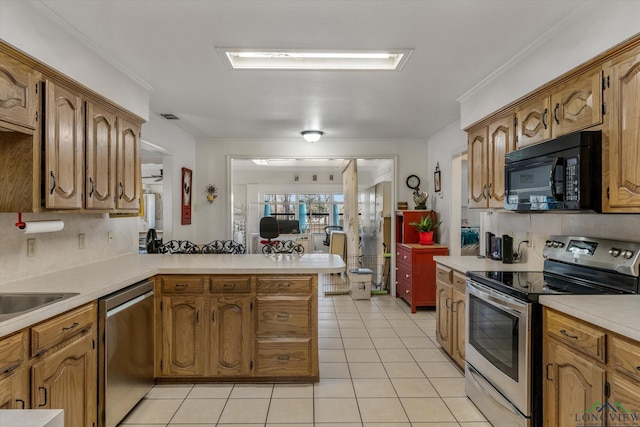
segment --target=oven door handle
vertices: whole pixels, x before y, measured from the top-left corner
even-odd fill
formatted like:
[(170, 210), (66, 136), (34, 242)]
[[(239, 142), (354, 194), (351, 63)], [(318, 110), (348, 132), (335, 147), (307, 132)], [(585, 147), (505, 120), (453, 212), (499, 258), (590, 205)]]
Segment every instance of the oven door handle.
[(467, 288), (468, 292), (482, 299), (493, 306), (511, 314), (517, 317), (522, 315), (526, 308), (526, 304), (515, 300), (478, 283), (469, 281), (467, 283)]

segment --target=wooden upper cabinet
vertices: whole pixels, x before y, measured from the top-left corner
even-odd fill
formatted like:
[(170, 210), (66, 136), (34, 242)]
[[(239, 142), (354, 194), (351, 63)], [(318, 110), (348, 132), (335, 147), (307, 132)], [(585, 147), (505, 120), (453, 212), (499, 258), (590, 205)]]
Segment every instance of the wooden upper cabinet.
[(115, 209), (116, 191), (116, 117), (114, 112), (94, 102), (87, 102), (86, 107), (86, 164), (85, 187), (86, 199), (85, 208), (90, 209)]
[(504, 208), (505, 186), (505, 155), (515, 149), (515, 136), (514, 115), (509, 115), (490, 124), (488, 130), (488, 144), (487, 148), (488, 162), (488, 178), (487, 183), (488, 207), (497, 208)]
[(37, 91), (37, 85), (34, 70), (18, 61), (3, 54), (0, 54), (0, 121), (2, 121), (34, 129), (36, 125)]
[(598, 69), (581, 75), (554, 90), (551, 96), (552, 115), (553, 121), (551, 128), (553, 138), (603, 123), (602, 122), (602, 71)]
[(469, 208), (486, 207), (486, 154), (486, 149), (488, 137), (488, 132), (486, 126), (468, 135), (468, 150), (469, 172)]
[(131, 210), (135, 211), (139, 210), (141, 185), (140, 180), (139, 139), (140, 127), (121, 118), (117, 118), (117, 146), (116, 163), (117, 189), (116, 208), (120, 210)]
[(611, 115), (608, 120), (610, 129), (609, 150), (609, 206), (613, 208), (640, 208), (640, 142), (638, 138), (640, 131), (640, 46), (612, 61), (610, 73), (609, 111)]
[(80, 209), (83, 205), (84, 133), (84, 121), (81, 96), (77, 93), (66, 88), (48, 79), (45, 84), (46, 93), (45, 106), (44, 157), (45, 155), (44, 186), (45, 206), (49, 208), (62, 209)]
[(550, 97), (546, 95), (532, 100), (518, 108), (516, 112), (517, 124), (517, 149), (521, 148), (551, 139), (550, 112)]
[(469, 208), (503, 208), (505, 192), (504, 173), (505, 155), (515, 149), (515, 120), (513, 114), (509, 114), (469, 134), (468, 139), (469, 179)]
[(602, 123), (602, 71), (599, 69), (582, 74), (547, 93), (535, 98), (519, 107), (516, 112), (517, 122), (517, 149), (545, 141)]

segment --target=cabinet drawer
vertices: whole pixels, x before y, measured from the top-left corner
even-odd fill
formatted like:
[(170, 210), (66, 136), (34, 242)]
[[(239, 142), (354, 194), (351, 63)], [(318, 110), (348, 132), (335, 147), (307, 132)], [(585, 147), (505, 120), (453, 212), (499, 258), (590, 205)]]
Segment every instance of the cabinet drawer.
[(311, 360), (311, 338), (304, 339), (257, 339), (257, 354), (256, 375), (261, 376), (284, 376), (307, 375), (311, 374), (312, 367)]
[(466, 291), (466, 276), (461, 273), (457, 271), (453, 271), (453, 276), (452, 281), (454, 288), (458, 289), (461, 292), (465, 293)]
[(194, 294), (200, 294), (204, 292), (204, 277), (200, 276), (166, 276), (162, 278), (162, 288), (161, 292), (164, 294), (183, 294), (187, 293)]
[(410, 286), (412, 279), (412, 272), (411, 268), (406, 266), (407, 265), (400, 264), (399, 266), (398, 264), (396, 276), (398, 283), (404, 283)]
[(25, 342), (25, 334), (23, 330), (21, 332), (0, 340), (0, 375), (13, 371), (20, 366), (20, 364), (26, 359)]
[(411, 249), (403, 246), (398, 245), (397, 247), (396, 258), (396, 262), (399, 263), (404, 263), (410, 266), (412, 263), (412, 258)]
[(31, 328), (31, 353), (33, 357), (41, 354), (53, 347), (75, 336), (86, 332), (91, 329), (96, 318), (96, 314), (93, 304), (89, 304), (51, 319)]
[(250, 292), (251, 286), (251, 276), (213, 276), (210, 280), (210, 287), (209, 285), (210, 292), (218, 293), (219, 292)]
[(256, 334), (301, 335), (310, 335), (311, 331), (311, 317), (310, 312), (311, 302), (310, 297), (281, 297), (256, 297), (257, 315)]
[(453, 270), (447, 267), (441, 266), (442, 265), (437, 265), (436, 270), (436, 279), (441, 281), (445, 283), (450, 283), (452, 282), (452, 278)]
[(610, 341), (611, 355), (613, 365), (617, 371), (625, 373), (637, 380), (640, 381), (640, 345), (637, 343), (628, 342), (617, 337), (611, 337)]
[(267, 276), (263, 277), (257, 276), (257, 292), (276, 292), (280, 293), (285, 292), (307, 292), (311, 293), (313, 289), (313, 276)]
[(561, 341), (600, 361), (605, 362), (605, 354), (606, 334), (604, 332), (571, 318), (546, 309), (546, 330), (548, 334)]

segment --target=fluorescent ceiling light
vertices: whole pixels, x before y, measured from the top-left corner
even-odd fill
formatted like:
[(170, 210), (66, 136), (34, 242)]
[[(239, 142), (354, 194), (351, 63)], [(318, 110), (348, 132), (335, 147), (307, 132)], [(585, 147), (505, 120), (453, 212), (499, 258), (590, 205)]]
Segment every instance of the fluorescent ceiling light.
[(257, 165), (269, 165), (269, 164), (268, 160), (260, 159), (253, 159), (253, 162)]
[(400, 49), (367, 51), (363, 50), (348, 51), (344, 50), (333, 51), (325, 50), (311, 50), (289, 49), (276, 50), (270, 49), (249, 49), (217, 48), (232, 69), (266, 69), (297, 70), (400, 70), (411, 53), (413, 49)]

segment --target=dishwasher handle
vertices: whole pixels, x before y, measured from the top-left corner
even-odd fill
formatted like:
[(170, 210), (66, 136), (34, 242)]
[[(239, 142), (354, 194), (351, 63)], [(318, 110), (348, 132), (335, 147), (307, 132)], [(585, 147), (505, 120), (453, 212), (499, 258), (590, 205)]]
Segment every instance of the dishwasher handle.
[(112, 309), (108, 310), (106, 314), (106, 319), (120, 312), (125, 310), (130, 307), (154, 295), (153, 291), (148, 291), (148, 292), (133, 299)]

